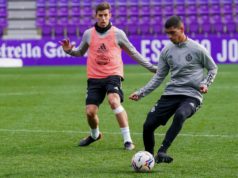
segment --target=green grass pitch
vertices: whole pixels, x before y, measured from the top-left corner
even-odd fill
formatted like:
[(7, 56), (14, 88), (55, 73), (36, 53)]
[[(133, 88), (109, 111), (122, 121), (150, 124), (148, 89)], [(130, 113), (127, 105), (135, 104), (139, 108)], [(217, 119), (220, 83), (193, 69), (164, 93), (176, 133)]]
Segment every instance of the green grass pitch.
[[(174, 142), (168, 152), (174, 159), (173, 164), (160, 164), (155, 166), (151, 173), (135, 173), (130, 166), (131, 157), (138, 151), (143, 150), (142, 131), (142, 126), (147, 113), (163, 92), (164, 84), (139, 102), (132, 101), (127, 98), (135, 89), (139, 88), (148, 82), (152, 74), (140, 66), (125, 66), (125, 80), (123, 84), (125, 99), (124, 106), (128, 113), (132, 136), (137, 148), (132, 152), (123, 150), (122, 139), (119, 128), (113, 113), (109, 107), (106, 99), (100, 107), (100, 129), (104, 135), (103, 139), (87, 147), (83, 148), (76, 146), (79, 140), (87, 135), (89, 130), (85, 117), (86, 70), (84, 66), (68, 67), (31, 67), (12, 69), (0, 69), (0, 177), (26, 178), (45, 177), (52, 178), (56, 177), (95, 178), (156, 178), (160, 177), (167, 178), (233, 178), (238, 177), (238, 104), (238, 65), (219, 65), (219, 72), (215, 81), (204, 99), (204, 104), (197, 114), (187, 120), (180, 134)], [(171, 120), (167, 125), (156, 130), (156, 150), (162, 141), (164, 134), (171, 122)]]

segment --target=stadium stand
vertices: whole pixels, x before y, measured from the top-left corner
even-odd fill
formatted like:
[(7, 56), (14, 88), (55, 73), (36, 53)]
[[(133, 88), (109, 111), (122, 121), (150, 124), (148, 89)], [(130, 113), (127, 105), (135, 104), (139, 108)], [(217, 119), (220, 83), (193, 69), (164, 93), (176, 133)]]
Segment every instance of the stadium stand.
[[(121, 28), (130, 36), (157, 36), (163, 34), (163, 23), (168, 16), (175, 14), (181, 16), (185, 23), (187, 32), (188, 34), (193, 35), (202, 34), (207, 35), (211, 34), (216, 35), (228, 34), (233, 36), (237, 31), (238, 1), (232, 0), (148, 0), (107, 0), (112, 6), (112, 23)], [(56, 38), (67, 37), (75, 37), (79, 38), (83, 35), (84, 30), (93, 25), (94, 6), (102, 1), (100, 0), (42, 0), (0, 0), (0, 34), (5, 39), (9, 39), (13, 38), (18, 39), (20, 37), (25, 39), (30, 38), (37, 39), (43, 37)]]

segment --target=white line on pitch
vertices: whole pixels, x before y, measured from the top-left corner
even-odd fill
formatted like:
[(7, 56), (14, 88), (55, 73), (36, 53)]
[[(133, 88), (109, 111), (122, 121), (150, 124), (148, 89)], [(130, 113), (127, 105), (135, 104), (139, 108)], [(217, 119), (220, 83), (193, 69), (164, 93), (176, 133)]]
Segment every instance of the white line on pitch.
[[(86, 131), (66, 130), (39, 130), (21, 129), (0, 129), (0, 132), (18, 132), (35, 133), (76, 133), (81, 134), (90, 133)], [(215, 137), (232, 138), (237, 138), (238, 136), (238, 135), (232, 135), (214, 134), (194, 134), (186, 133), (182, 133), (178, 135), (180, 136), (191, 137)], [(113, 135), (119, 135), (122, 133), (118, 132), (111, 132), (103, 131), (104, 134)], [(135, 135), (140, 135), (143, 133), (133, 132), (130, 134)], [(155, 135), (163, 136), (165, 134), (161, 134), (155, 133)]]

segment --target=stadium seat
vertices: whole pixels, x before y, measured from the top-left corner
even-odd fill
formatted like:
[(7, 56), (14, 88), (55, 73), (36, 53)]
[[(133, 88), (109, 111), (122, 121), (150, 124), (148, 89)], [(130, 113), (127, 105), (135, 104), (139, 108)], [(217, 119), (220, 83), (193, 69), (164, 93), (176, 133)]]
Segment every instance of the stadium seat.
[(69, 20), (67, 16), (63, 16), (58, 18), (57, 19), (57, 26), (67, 26), (69, 22)]
[(91, 6), (85, 5), (86, 6), (81, 6), (80, 12), (82, 16), (88, 16), (86, 15), (91, 16), (92, 16), (94, 11), (93, 11)]
[(189, 29), (189, 34), (195, 35), (200, 33), (200, 27), (198, 22), (194, 21), (192, 22), (189, 24), (188, 23)]
[(153, 36), (156, 36), (164, 34), (163, 29), (163, 24), (162, 23), (158, 23), (158, 24), (151, 25), (151, 32)]
[(209, 7), (209, 13), (212, 14), (219, 14), (220, 15), (221, 14), (221, 10), (220, 5), (219, 3), (212, 3), (214, 4), (210, 4)]
[(52, 27), (48, 26), (43, 26), (42, 29), (42, 36), (45, 37), (52, 37)]
[(6, 17), (7, 15), (7, 11), (6, 7), (1, 7), (0, 5), (0, 16), (2, 17)]
[(197, 7), (195, 3), (190, 3), (192, 4), (188, 4), (186, 8), (186, 12), (185, 10), (186, 14), (187, 15), (196, 15), (197, 13)]
[(137, 7), (139, 8), (138, 13), (140, 16), (145, 15), (150, 15), (151, 13), (151, 7), (147, 4), (148, 5), (143, 4), (143, 5)]
[(235, 19), (232, 14), (225, 14), (223, 17), (223, 21), (226, 23), (232, 21), (230, 22), (234, 22), (234, 18)]
[(75, 6), (79, 6), (80, 5), (80, 1), (82, 0), (71, 0), (72, 7)]
[(73, 26), (77, 26), (80, 25), (80, 17), (76, 16), (71, 16), (73, 17), (69, 18), (69, 20), (68, 24)]
[(223, 4), (223, 5), (221, 9), (221, 11), (223, 15), (226, 14), (232, 14), (233, 10), (232, 12), (233, 7), (231, 3), (227, 3)]
[(36, 5), (38, 7), (45, 7), (46, 5), (46, 1), (44, 0), (37, 0)]
[(37, 17), (36, 20), (35, 24), (36, 22), (36, 27), (41, 27), (45, 25), (45, 17)]
[(58, 0), (58, 6), (68, 6), (68, 0)]
[(57, 5), (57, 0), (48, 0), (48, 6), (51, 7), (56, 7)]
[(43, 7), (38, 7), (36, 10), (36, 16), (39, 17), (44, 17), (46, 14), (46, 8), (42, 6)]
[(151, 15), (161, 15), (162, 13), (162, 8), (161, 4), (155, 4), (151, 6)]
[(68, 26), (67, 27), (66, 32), (66, 36), (69, 38), (76, 38), (77, 36), (77, 27), (75, 26), (70, 26), (72, 25)]
[(173, 5), (169, 4), (165, 4), (164, 6), (163, 4), (162, 13), (164, 16), (170, 16), (174, 14), (174, 9)]
[(208, 36), (208, 35), (213, 33), (212, 23), (211, 25), (208, 21), (208, 23), (204, 23), (200, 24), (200, 29), (201, 31), (199, 32), (206, 36)]
[(198, 9), (198, 14), (201, 15), (208, 15), (209, 13), (209, 9), (208, 4), (198, 4), (200, 5), (196, 8)]
[(62, 26), (59, 26), (59, 25), (54, 28), (55, 37), (62, 38), (64, 38), (65, 34), (64, 36), (64, 28), (66, 27)]
[(66, 6), (61, 6), (57, 8), (57, 16), (61, 17), (62, 16), (68, 16), (68, 7)]
[(217, 23), (213, 23), (213, 29), (215, 34), (219, 35), (224, 34), (224, 24), (221, 22), (215, 22)]
[(226, 33), (229, 34), (236, 34), (237, 32), (237, 26), (235, 22), (230, 22), (226, 23)]
[[(138, 15), (139, 13), (139, 6), (135, 4), (132, 4), (128, 6), (127, 9), (127, 15), (129, 16), (134, 15)], [(147, 13), (145, 12), (143, 15), (144, 15)]]
[(0, 17), (0, 28), (3, 28), (7, 26), (7, 19), (4, 17)]
[(72, 6), (70, 10), (71, 17), (72, 16), (80, 16), (80, 7), (78, 6)]
[(138, 36), (138, 25), (134, 24), (128, 24), (127, 27), (128, 27), (127, 34), (131, 37), (132, 37)]
[(48, 17), (52, 17), (57, 16), (57, 8), (52, 6), (50, 6), (47, 11), (48, 12), (46, 12)]
[(175, 14), (178, 15), (184, 15), (186, 11), (186, 7), (185, 4), (177, 4), (175, 7)]

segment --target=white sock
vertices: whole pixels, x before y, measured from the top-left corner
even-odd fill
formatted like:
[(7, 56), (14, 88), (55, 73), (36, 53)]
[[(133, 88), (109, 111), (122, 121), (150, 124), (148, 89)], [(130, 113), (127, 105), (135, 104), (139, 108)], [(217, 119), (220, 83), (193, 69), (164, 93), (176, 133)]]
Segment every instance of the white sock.
[(96, 140), (99, 136), (99, 132), (100, 134), (99, 129), (98, 127), (95, 129), (91, 129), (91, 137)]
[(132, 142), (132, 139), (131, 139), (129, 127), (123, 127), (125, 128), (121, 128), (121, 132), (124, 140), (124, 144), (126, 142)]

